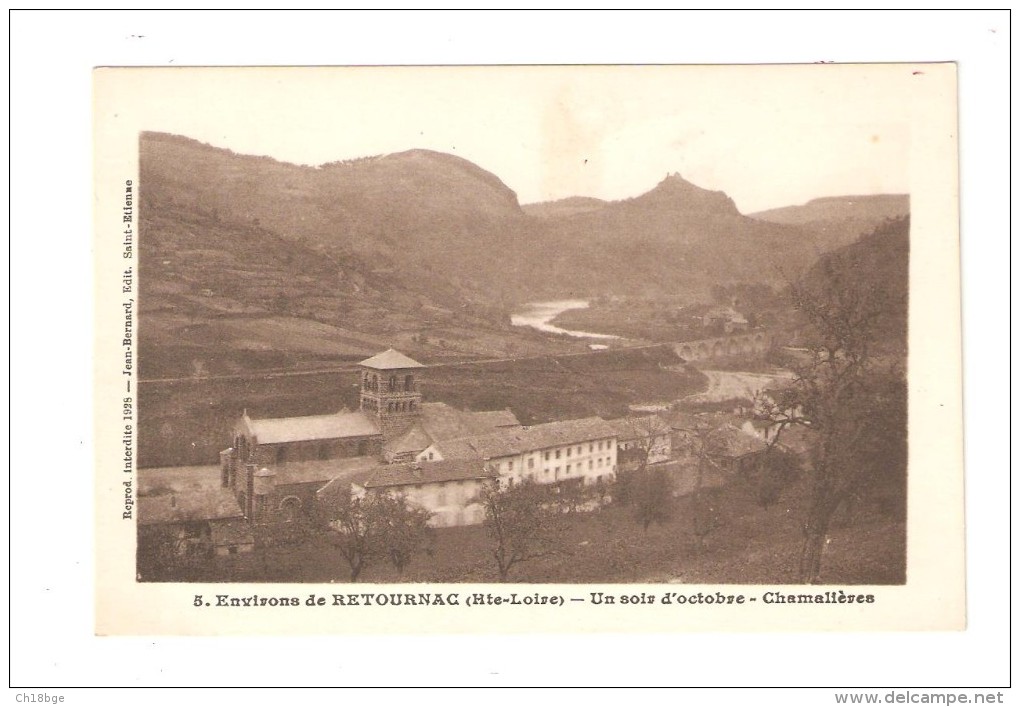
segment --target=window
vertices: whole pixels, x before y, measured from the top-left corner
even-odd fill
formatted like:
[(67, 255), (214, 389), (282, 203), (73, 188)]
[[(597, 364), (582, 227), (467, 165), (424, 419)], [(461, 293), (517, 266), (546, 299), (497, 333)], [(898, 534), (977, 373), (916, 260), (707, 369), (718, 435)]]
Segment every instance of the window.
[(588, 461), (588, 468), (589, 470), (593, 469), (593, 462), (590, 458)]
[(286, 447), (282, 446), (276, 449), (276, 464), (282, 464), (286, 463), (287, 459), (287, 451)]
[(569, 457), (570, 457), (572, 452), (572, 448), (568, 447), (566, 450), (566, 456)]
[(603, 447), (603, 443), (604, 442), (600, 441), (598, 443), (598, 450), (601, 451), (602, 451)]
[(559, 459), (561, 456), (561, 450), (556, 450), (555, 455), (556, 459)]
[(544, 459), (548, 461), (550, 458), (550, 453), (551, 452), (547, 451), (544, 454)]
[(582, 448), (579, 444), (577, 447), (577, 453), (578, 455), (582, 454)]
[(432, 461), (434, 457), (434, 453), (430, 451), (428, 454), (428, 460), (431, 461)]
[(507, 470), (512, 472), (514, 467), (514, 462), (511, 460), (507, 462)]
[(280, 503), (281, 518), (285, 522), (292, 522), (298, 519), (302, 505), (300, 499), (294, 496), (289, 496)]
[(567, 464), (565, 470), (565, 472), (568, 476), (571, 472), (572, 465), (568, 464)]
[(589, 453), (592, 453), (594, 450), (594, 445), (593, 443), (589, 445)]
[(528, 459), (528, 469), (534, 469), (534, 459), (533, 457)]

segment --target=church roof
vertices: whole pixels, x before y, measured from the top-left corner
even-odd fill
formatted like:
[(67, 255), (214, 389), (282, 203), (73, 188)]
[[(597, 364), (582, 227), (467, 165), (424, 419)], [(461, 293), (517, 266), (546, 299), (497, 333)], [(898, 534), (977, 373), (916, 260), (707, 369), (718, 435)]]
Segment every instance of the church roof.
[(379, 435), (380, 430), (375, 420), (359, 411), (325, 415), (247, 420), (251, 431), (256, 437), (259, 444), (270, 444), (312, 440), (320, 440)]
[(360, 362), (360, 366), (381, 370), (403, 369), (414, 368), (424, 368), (422, 364), (391, 348), (385, 351)]
[(420, 424), (416, 424), (402, 436), (386, 444), (385, 447), (386, 451), (396, 454), (412, 452), (416, 453), (421, 451), (428, 447), (433, 441), (431, 437), (423, 430)]

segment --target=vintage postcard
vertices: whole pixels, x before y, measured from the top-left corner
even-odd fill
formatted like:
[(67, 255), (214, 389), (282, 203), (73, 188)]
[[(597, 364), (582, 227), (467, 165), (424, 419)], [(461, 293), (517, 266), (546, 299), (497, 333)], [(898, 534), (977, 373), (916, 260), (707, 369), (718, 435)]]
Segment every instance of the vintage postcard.
[(162, 635), (573, 631), (944, 630), (965, 627), (956, 70), (953, 64), (865, 65), (216, 68), (101, 68), (94, 71), (95, 150), (97, 634)]

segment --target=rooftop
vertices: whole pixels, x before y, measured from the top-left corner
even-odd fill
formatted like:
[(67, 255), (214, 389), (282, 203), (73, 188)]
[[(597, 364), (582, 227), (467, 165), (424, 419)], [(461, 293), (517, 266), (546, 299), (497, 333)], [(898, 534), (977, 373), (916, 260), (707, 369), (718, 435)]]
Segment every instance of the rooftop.
[(510, 410), (474, 412), (458, 410), (444, 403), (424, 403), (421, 407), (420, 419), (409, 431), (399, 438), (386, 445), (387, 450), (394, 453), (420, 451), (434, 443), (457, 438), (489, 434), (497, 430), (514, 427), (520, 427), (518, 420)]
[(259, 444), (269, 444), (301, 441), (335, 439), (365, 436), (375, 436), (381, 433), (377, 423), (370, 417), (359, 411), (351, 412), (343, 411), (336, 414), (254, 420), (246, 417), (244, 419), (251, 433), (256, 437)]
[(466, 458), (473, 455), (486, 459), (497, 458), (589, 441), (616, 437), (616, 432), (610, 424), (598, 417), (576, 419), (553, 422), (514, 429), (502, 429), (489, 434), (445, 441), (437, 444), (441, 454), (447, 458)]
[(360, 362), (360, 366), (381, 370), (405, 369), (414, 368), (423, 368), (424, 366), (396, 350), (391, 348), (385, 351)]
[(498, 476), (495, 472), (486, 470), (483, 464), (476, 460), (455, 459), (430, 462), (421, 462), (381, 466), (374, 470), (360, 484), (367, 489), (455, 481), (494, 478)]
[(227, 489), (218, 488), (202, 491), (174, 491), (157, 495), (138, 495), (138, 521), (140, 525), (201, 521), (243, 517), (242, 511), (232, 492)]

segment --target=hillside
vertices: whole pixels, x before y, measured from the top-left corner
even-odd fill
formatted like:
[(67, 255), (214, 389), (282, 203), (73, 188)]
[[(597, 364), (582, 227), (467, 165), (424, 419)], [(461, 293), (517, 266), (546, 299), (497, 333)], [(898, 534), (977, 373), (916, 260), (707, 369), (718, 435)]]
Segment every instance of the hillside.
[(837, 288), (844, 293), (844, 301), (858, 301), (861, 307), (876, 307), (879, 316), (868, 322), (873, 328), (876, 345), (882, 352), (899, 356), (906, 354), (908, 325), (909, 281), (910, 220), (909, 216), (885, 221), (872, 231), (850, 244), (827, 253), (807, 272), (800, 283), (805, 292), (826, 292)]
[[(751, 218), (740, 213), (726, 193), (707, 191), (673, 174), (645, 194), (613, 203), (582, 197), (520, 207), (515, 193), (493, 174), (459, 157), (421, 149), (311, 167), (234, 153), (179, 136), (145, 132), (140, 136), (141, 302), (141, 374), (148, 378), (343, 364), (394, 345), (426, 361), (561, 353), (584, 348), (583, 342), (552, 338), (510, 327), (509, 314), (519, 302), (612, 294), (706, 298), (713, 284), (766, 282), (775, 286), (797, 277), (844, 236), (833, 237), (812, 213), (845, 214), (839, 208), (797, 207)], [(839, 223), (858, 223), (854, 210)]]
[(750, 214), (752, 218), (773, 223), (801, 226), (816, 232), (826, 245), (826, 249), (837, 248), (852, 243), (863, 235), (870, 233), (886, 219), (900, 218), (910, 214), (909, 195), (891, 194), (882, 195), (847, 196), (819, 198), (802, 205), (779, 208)]
[(717, 281), (763, 280), (775, 283), (808, 267), (829, 246), (811, 230), (795, 224), (775, 223), (741, 215), (727, 195), (698, 188), (674, 173), (644, 195), (614, 202), (578, 197), (520, 208), (515, 193), (494, 175), (461, 158), (421, 149), (311, 167), (286, 164), (268, 158), (244, 156), (176, 136), (146, 133), (141, 138), (142, 179), (157, 209), (168, 205), (242, 228), (260, 228), (330, 257), (357, 258), (372, 273), (406, 279), (399, 285), (450, 306), (458, 300), (505, 304), (543, 297), (681, 290), (701, 291)]
[[(672, 173), (647, 193), (634, 198), (597, 205), (592, 203), (568, 213), (556, 209), (537, 224), (541, 234), (534, 254), (541, 272), (547, 273), (546, 280), (566, 286), (570, 294), (590, 294), (611, 278), (614, 293), (653, 295), (678, 292), (703, 297), (712, 285), (720, 282), (761, 281), (778, 284), (806, 269), (823, 251), (810, 229), (758, 221), (741, 214), (727, 194), (705, 190)], [(539, 205), (531, 205), (529, 212), (536, 213)]]

